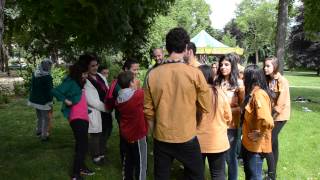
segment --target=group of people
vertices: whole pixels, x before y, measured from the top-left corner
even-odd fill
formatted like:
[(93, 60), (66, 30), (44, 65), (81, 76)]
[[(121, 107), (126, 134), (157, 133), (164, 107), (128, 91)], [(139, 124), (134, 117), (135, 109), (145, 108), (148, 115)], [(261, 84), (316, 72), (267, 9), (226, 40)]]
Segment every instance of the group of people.
[[(95, 173), (86, 167), (84, 160), (89, 146), (93, 162), (99, 165), (104, 162), (107, 141), (112, 129), (112, 118), (111, 113), (115, 108), (115, 114), (119, 127), (120, 153), (123, 179), (147, 179), (147, 141), (148, 133), (153, 136), (154, 180), (169, 180), (172, 162), (175, 159), (182, 163), (184, 171), (184, 179), (197, 180), (204, 179), (205, 162), (208, 161), (211, 179), (227, 179), (232, 180), (238, 178), (238, 159), (242, 157), (246, 179), (251, 180), (262, 180), (263, 173), (262, 168), (263, 159), (267, 159), (268, 169), (267, 178), (276, 180), (276, 169), (279, 155), (278, 146), (278, 134), (290, 116), (290, 98), (288, 82), (279, 72), (278, 60), (274, 57), (265, 59), (263, 70), (256, 65), (250, 65), (245, 68), (239, 64), (240, 59), (238, 55), (232, 53), (222, 56), (218, 62), (211, 65), (203, 65), (196, 60), (196, 46), (191, 42), (188, 33), (182, 28), (172, 28), (166, 36), (166, 49), (169, 55), (166, 59), (161, 48), (154, 49), (153, 54), (156, 61), (155, 65), (149, 69), (142, 86), (137, 77), (139, 69), (139, 63), (133, 59), (127, 59), (124, 64), (123, 71), (109, 85), (104, 75), (98, 73), (99, 62), (97, 57), (89, 54), (81, 55), (76, 63), (70, 67), (69, 74), (58, 87), (52, 89), (52, 78), (50, 74), (51, 64), (45, 67), (47, 60), (41, 62), (38, 69), (33, 75), (29, 104), (36, 108), (38, 122), (37, 133), (43, 141), (48, 139), (48, 112), (51, 108), (53, 96), (62, 102), (62, 112), (69, 121), (75, 138), (75, 153), (73, 166), (72, 179), (82, 179), (81, 175), (91, 175)], [(46, 92), (47, 98), (39, 96), (40, 92)]]

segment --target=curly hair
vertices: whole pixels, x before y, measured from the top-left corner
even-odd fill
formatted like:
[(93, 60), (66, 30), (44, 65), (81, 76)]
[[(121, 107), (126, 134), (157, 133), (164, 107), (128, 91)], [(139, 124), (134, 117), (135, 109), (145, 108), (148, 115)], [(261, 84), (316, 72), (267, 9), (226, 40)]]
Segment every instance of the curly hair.
[(166, 36), (166, 48), (169, 54), (173, 53), (171, 52), (181, 53), (185, 50), (187, 45), (190, 41), (190, 38), (186, 30), (180, 27), (178, 27), (170, 30)]
[[(230, 53), (225, 55), (220, 58), (218, 63), (219, 65), (219, 67), (221, 67), (221, 62), (225, 60), (230, 62), (231, 66), (231, 71), (230, 76), (229, 83), (233, 88), (238, 86), (238, 77), (239, 71), (238, 73), (237, 58), (232, 54)], [(217, 77), (215, 84), (216, 85), (221, 85), (222, 81), (224, 78), (223, 74), (221, 73), (220, 68), (218, 70)]]

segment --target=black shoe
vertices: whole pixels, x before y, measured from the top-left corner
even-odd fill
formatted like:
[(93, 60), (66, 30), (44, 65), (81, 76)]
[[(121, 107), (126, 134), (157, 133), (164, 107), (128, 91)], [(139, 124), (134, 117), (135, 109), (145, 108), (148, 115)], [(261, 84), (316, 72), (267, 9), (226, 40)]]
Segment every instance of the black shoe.
[(41, 141), (44, 142), (45, 142), (49, 141), (49, 137), (47, 136), (45, 137), (41, 137)]
[(85, 169), (80, 169), (80, 174), (82, 175), (91, 176), (95, 174), (95, 172), (87, 168)]

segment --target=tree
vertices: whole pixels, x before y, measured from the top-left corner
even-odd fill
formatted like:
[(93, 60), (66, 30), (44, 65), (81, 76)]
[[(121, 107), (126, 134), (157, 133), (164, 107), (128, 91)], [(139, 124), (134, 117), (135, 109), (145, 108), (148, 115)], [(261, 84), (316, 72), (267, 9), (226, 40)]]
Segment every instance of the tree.
[(90, 51), (101, 52), (105, 49), (110, 49), (124, 52), (126, 57), (131, 56), (135, 56), (138, 60), (141, 56), (140, 50), (145, 42), (147, 31), (151, 24), (154, 17), (159, 14), (165, 13), (174, 0), (164, 0), (160, 1), (154, 0), (134, 0), (120, 1), (116, 0), (102, 1), (80, 0), (82, 1), (66, 0), (44, 0), (40, 1), (32, 0), (27, 1), (23, 0), (15, 0), (13, 5), (16, 6), (21, 15), (14, 21), (18, 22), (14, 39), (19, 45), (24, 47), (30, 52), (34, 52), (34, 56), (51, 55), (55, 60), (59, 56), (67, 56), (71, 58), (83, 51)]
[(304, 29), (307, 34), (308, 39), (309, 38), (313, 38), (314, 39), (319, 38), (319, 34), (316, 34), (320, 32), (320, 4), (318, 0), (302, 0), (304, 5), (304, 16), (305, 18)]
[[(5, 0), (0, 0), (0, 48), (2, 49), (3, 44), (3, 40), (4, 26), (4, 14)], [(1, 65), (1, 70), (4, 71), (4, 58), (3, 53), (0, 53)], [(3, 52), (2, 50), (1, 52)]]
[(236, 42), (236, 38), (231, 35), (230, 32), (227, 32), (224, 36), (223, 34), (222, 41), (225, 45), (232, 47), (236, 47), (237, 46)]
[(307, 36), (307, 34), (304, 28), (305, 27), (304, 14), (304, 8), (302, 7), (298, 9), (300, 13), (296, 18), (296, 25), (292, 27), (292, 31), (289, 38), (289, 47), (290, 57), (288, 63), (289, 67), (292, 68), (298, 67), (299, 68), (304, 68), (316, 70), (319, 77), (320, 73), (320, 41), (314, 41), (310, 40)]
[(275, 0), (244, 0), (239, 6), (236, 13), (236, 17), (235, 21), (237, 25), (241, 31), (244, 35), (243, 42), (243, 47), (247, 56), (250, 54), (255, 54), (256, 64), (259, 60), (259, 50), (263, 49), (264, 46), (272, 47), (274, 43), (275, 31), (274, 31), (276, 23), (276, 4)]

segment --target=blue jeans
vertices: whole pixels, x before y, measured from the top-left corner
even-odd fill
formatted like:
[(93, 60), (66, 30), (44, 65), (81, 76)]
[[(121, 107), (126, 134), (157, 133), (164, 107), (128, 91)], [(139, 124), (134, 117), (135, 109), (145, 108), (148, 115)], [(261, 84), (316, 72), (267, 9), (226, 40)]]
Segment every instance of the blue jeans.
[(227, 151), (227, 155), (226, 159), (228, 167), (228, 180), (237, 180), (238, 176), (238, 162), (237, 158), (238, 154), (237, 151), (239, 139), (238, 136), (238, 129), (228, 129), (227, 132), (228, 137), (230, 145), (230, 149)]
[(263, 154), (259, 153), (251, 152), (246, 149), (243, 147), (242, 149), (244, 165), (245, 177), (246, 180), (262, 180), (262, 172), (263, 156), (264, 158)]

